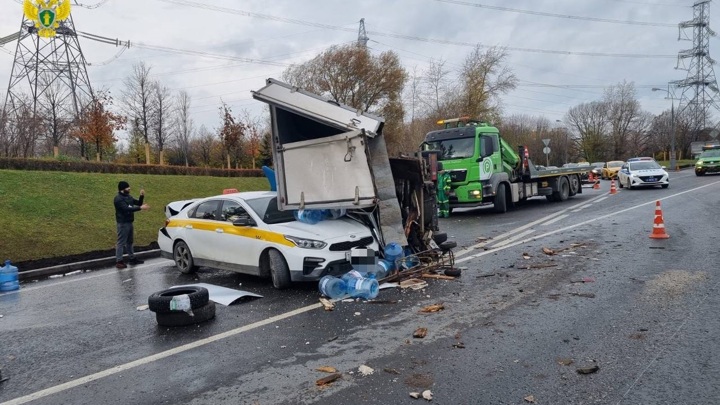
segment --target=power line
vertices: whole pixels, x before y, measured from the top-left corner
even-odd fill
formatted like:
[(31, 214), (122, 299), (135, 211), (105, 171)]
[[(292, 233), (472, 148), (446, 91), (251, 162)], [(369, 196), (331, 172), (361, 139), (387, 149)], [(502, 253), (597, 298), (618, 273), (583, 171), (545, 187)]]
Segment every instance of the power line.
[(677, 24), (634, 21), (628, 20), (618, 20), (594, 17), (587, 17), (553, 13), (537, 11), (517, 9), (507, 7), (486, 5), (457, 0), (434, 0), (438, 2), (448, 3), (472, 7), (488, 9), (540, 16), (560, 18), (607, 23), (644, 26), (667, 27), (676, 27)]
[[(162, 2), (222, 12), (228, 14), (232, 14), (300, 25), (304, 25), (332, 30), (347, 32), (356, 33), (355, 29), (338, 26), (276, 16), (204, 4), (186, 0), (156, 0)], [(591, 52), (582, 52), (542, 49), (502, 46), (506, 50), (522, 52), (562, 55), (571, 55), (597, 57), (611, 57), (628, 58), (651, 59), (675, 59), (676, 55), (643, 54), (633, 53), (613, 53)], [(470, 47), (492, 48), (493, 46), (485, 45), (478, 43), (457, 41), (429, 38), (425, 38), (416, 36), (375, 31), (367, 31), (367, 35), (372, 36), (380, 36), (429, 43)]]

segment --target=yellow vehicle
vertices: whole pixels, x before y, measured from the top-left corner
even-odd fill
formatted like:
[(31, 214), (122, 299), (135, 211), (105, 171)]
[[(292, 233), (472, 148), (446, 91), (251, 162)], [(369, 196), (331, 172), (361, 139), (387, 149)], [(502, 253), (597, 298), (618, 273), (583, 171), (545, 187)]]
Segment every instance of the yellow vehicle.
[(618, 171), (619, 171), (625, 162), (623, 161), (608, 161), (603, 165), (601, 173), (601, 178), (609, 180), (609, 179), (613, 179), (617, 178)]

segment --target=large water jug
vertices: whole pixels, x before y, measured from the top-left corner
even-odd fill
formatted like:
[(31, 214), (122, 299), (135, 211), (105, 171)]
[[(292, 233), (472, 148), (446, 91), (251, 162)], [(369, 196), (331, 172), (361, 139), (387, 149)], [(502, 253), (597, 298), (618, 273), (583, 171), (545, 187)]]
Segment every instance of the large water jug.
[(4, 267), (0, 267), (0, 291), (9, 291), (18, 290), (19, 288), (18, 270), (16, 266), (11, 265), (11, 261), (6, 259)]
[(326, 219), (338, 219), (346, 215), (346, 209), (342, 208), (338, 209), (331, 209), (325, 210), (326, 212)]
[(386, 260), (392, 264), (392, 269), (396, 269), (397, 265), (396, 261), (404, 256), (403, 248), (397, 243), (393, 242), (386, 245), (384, 252), (385, 256), (385, 260)]
[(373, 299), (379, 294), (379, 284), (376, 278), (364, 277), (358, 272), (353, 270), (343, 275), (342, 279), (346, 284), (346, 293), (354, 298)]
[(319, 289), (322, 294), (332, 299), (336, 299), (341, 298), (346, 295), (346, 283), (342, 279), (332, 276), (327, 275), (321, 278), (319, 282)]
[(304, 209), (294, 211), (294, 216), (296, 220), (304, 223), (311, 224), (315, 224), (323, 220), (326, 214), (324, 210)]
[(388, 261), (384, 259), (379, 259), (374, 269), (371, 273), (375, 279), (380, 280), (388, 276), (392, 271), (392, 264)]

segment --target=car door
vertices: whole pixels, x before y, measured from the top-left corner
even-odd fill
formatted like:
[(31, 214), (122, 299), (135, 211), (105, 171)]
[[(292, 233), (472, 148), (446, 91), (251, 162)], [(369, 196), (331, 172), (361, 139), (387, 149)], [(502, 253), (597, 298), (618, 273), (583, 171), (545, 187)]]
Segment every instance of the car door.
[(262, 241), (258, 237), (258, 230), (256, 225), (241, 226), (237, 225), (232, 225), (234, 221), (241, 218), (246, 218), (252, 220), (252, 224), (256, 224), (255, 220), (250, 216), (246, 207), (236, 200), (226, 199), (222, 201), (220, 217), (222, 223), (221, 227), (222, 231), (218, 232), (217, 247), (217, 254), (218, 260), (247, 269), (258, 266), (259, 262), (259, 256), (264, 246)]
[(217, 198), (200, 203), (195, 209), (190, 211), (188, 215), (188, 221), (185, 223), (183, 232), (185, 241), (190, 249), (193, 257), (200, 259), (207, 259), (214, 260), (213, 258), (216, 254), (214, 245), (217, 243), (216, 230), (218, 222), (218, 213), (220, 202)]
[(626, 180), (629, 175), (628, 170), (628, 165), (626, 162), (621, 168), (618, 172), (618, 182), (619, 182), (624, 185), (627, 181)]

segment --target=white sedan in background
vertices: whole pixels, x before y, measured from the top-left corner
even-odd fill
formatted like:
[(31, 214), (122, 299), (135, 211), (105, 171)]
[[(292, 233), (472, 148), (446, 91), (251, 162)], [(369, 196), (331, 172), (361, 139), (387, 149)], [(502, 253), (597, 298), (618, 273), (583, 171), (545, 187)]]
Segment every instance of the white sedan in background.
[(665, 188), (669, 188), (669, 175), (663, 166), (660, 166), (653, 158), (647, 157), (631, 158), (622, 166), (618, 173), (618, 182), (620, 188), (625, 188), (632, 189), (636, 187), (655, 187), (659, 186)]
[(349, 250), (356, 247), (371, 248), (378, 252), (378, 245), (369, 228), (358, 221), (347, 217), (323, 220), (313, 225), (297, 221), (292, 211), (279, 211), (275, 191), (233, 193), (199, 199), (173, 202), (166, 206), (166, 224), (158, 231), (158, 242), (162, 256), (174, 260), (177, 267), (183, 273), (193, 273), (199, 265), (272, 278), (273, 286), (279, 289), (288, 287), (292, 281), (316, 281), (325, 275), (340, 275), (352, 269), (349, 259)]

